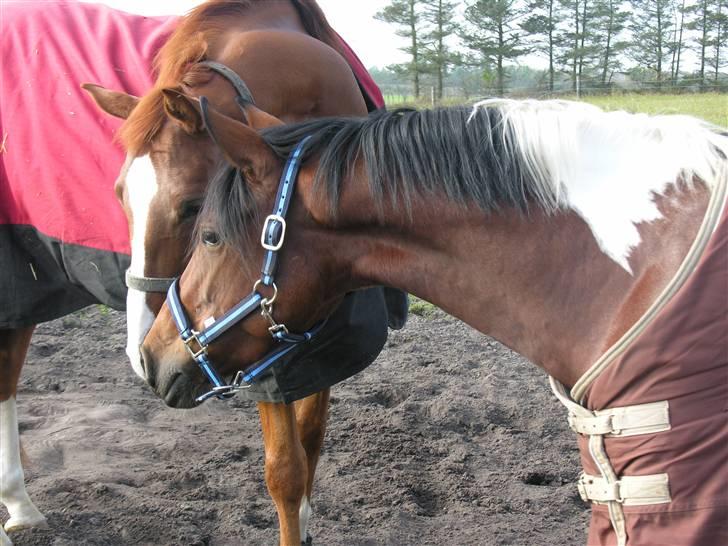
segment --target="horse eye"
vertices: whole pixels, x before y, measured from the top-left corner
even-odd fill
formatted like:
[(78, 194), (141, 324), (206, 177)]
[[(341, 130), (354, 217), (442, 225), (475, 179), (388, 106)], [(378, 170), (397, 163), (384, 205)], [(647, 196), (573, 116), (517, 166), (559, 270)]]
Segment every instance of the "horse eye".
[(201, 236), (201, 239), (204, 244), (209, 247), (216, 247), (220, 245), (221, 241), (219, 236), (216, 232), (212, 231), (204, 231)]

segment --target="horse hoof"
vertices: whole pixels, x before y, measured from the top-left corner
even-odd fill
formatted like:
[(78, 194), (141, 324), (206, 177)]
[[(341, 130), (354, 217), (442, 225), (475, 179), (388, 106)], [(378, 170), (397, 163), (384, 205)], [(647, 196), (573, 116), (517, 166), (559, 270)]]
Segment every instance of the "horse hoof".
[[(35, 513), (26, 514), (21, 516), (12, 517), (5, 523), (4, 528), (6, 532), (11, 532), (29, 528), (48, 528), (48, 524), (46, 518), (41, 513), (36, 510)], [(0, 542), (1, 546), (5, 546), (5, 543)]]
[(312, 546), (313, 542), (312, 537), (309, 533), (304, 541), (301, 542), (301, 546)]

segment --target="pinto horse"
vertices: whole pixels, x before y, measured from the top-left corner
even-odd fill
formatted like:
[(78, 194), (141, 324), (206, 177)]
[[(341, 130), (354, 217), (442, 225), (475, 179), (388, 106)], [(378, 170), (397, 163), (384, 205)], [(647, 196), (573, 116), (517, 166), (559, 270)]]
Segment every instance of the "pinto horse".
[[(346, 292), (375, 284), (395, 286), (424, 298), (531, 359), (549, 374), (555, 392), (568, 408), (570, 426), (578, 433), (584, 470), (578, 484), (582, 497), (594, 503), (588, 544), (726, 544), (726, 490), (717, 477), (726, 473), (726, 427), (721, 408), (726, 401), (728, 248), (728, 135), (693, 118), (607, 113), (583, 103), (493, 100), (468, 108), (389, 112), (364, 119), (331, 119), (268, 129), (261, 134), (213, 109), (205, 99), (176, 98), (196, 108), (242, 176), (225, 172), (212, 184), (198, 222), (194, 253), (141, 348), (148, 379), (193, 365), (182, 341), (192, 335), (207, 362), (222, 374), (233, 374), (278, 344), (268, 320), (295, 333), (312, 329)], [(259, 271), (272, 252), (276, 253), (277, 269)]]
[[(97, 49), (107, 35), (113, 50), (110, 74), (88, 68), (84, 77), (130, 89), (136, 94), (108, 90), (95, 84), (84, 86), (105, 112), (126, 120), (121, 135), (129, 153), (115, 188), (126, 213), (119, 211), (110, 188), (95, 182), (119, 163), (104, 160), (93, 138), (109, 141), (115, 120), (98, 117), (83, 104), (85, 118), (96, 122), (79, 147), (99, 156), (86, 172), (91, 182), (72, 179), (67, 186), (48, 176), (37, 195), (51, 201), (33, 209), (43, 220), (53, 208), (59, 221), (77, 211), (84, 220), (71, 238), (70, 221), (65, 221), (56, 238), (48, 237), (48, 229), (34, 228), (35, 218), (10, 218), (9, 237), (1, 240), (0, 247), (15, 250), (8, 274), (18, 293), (4, 292), (0, 300), (9, 304), (0, 314), (0, 499), (11, 513), (6, 530), (43, 524), (44, 519), (25, 493), (17, 436), (15, 391), (33, 325), (98, 301), (123, 309), (123, 272), (128, 264), (129, 239), (133, 250), (130, 270), (133, 288), (128, 291), (129, 358), (139, 374), (139, 345), (163, 299), (155, 293), (142, 293), (182, 270), (194, 220), (209, 176), (221, 160), (221, 154), (201, 130), (164, 98), (161, 89), (172, 85), (189, 93), (206, 92), (228, 112), (256, 127), (326, 115), (361, 115), (380, 102), (376, 88), (349, 49), (330, 28), (316, 3), (306, 0), (286, 2), (243, 0), (235, 2), (215, 1), (201, 5), (184, 18), (148, 19), (79, 4), (53, 5), (16, 15), (10, 46), (27, 56), (30, 39), (19, 30), (40, 22), (71, 19), (83, 28), (75, 36), (89, 29)], [(320, 371), (318, 384), (300, 386), (300, 379), (283, 371), (262, 376), (259, 387), (240, 394), (259, 402), (266, 452), (266, 480), (279, 514), (282, 543), (295, 544), (307, 536), (310, 494), (327, 418), (329, 386), (371, 363), (386, 339), (387, 315), (381, 288), (352, 296), (339, 309), (318, 350), (299, 351), (289, 356)], [(188, 407), (194, 404), (183, 375), (155, 385), (157, 391), (171, 406)], [(86, 65), (89, 59), (79, 53), (75, 63), (70, 63), (73, 42), (62, 55), (48, 46), (34, 50), (41, 59), (53, 54), (49, 67), (62, 69), (66, 63)], [(14, 188), (15, 171), (8, 171), (8, 204), (35, 195), (34, 184)], [(22, 164), (21, 133), (16, 123), (5, 123), (10, 130), (9, 148), (18, 160), (7, 166)], [(91, 190), (80, 210), (64, 205), (59, 196)], [(140, 59), (122, 56), (130, 36), (141, 49)], [(75, 88), (70, 106), (59, 105), (72, 115), (79, 115)], [(150, 81), (151, 59), (157, 51), (157, 83)], [(249, 103), (246, 116), (238, 105), (239, 99)], [(20, 207), (11, 214), (24, 216), (30, 207)], [(19, 248), (30, 239), (32, 252)], [(284, 403), (309, 396), (292, 406)], [(70, 152), (62, 147), (57, 156)], [(97, 36), (97, 28), (108, 31)]]

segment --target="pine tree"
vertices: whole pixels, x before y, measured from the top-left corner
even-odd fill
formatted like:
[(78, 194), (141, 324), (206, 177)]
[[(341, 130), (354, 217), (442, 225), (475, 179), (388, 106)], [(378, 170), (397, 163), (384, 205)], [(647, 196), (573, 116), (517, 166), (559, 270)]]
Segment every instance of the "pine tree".
[(494, 64), (496, 69), (496, 91), (499, 96), (504, 95), (505, 81), (505, 67), (504, 62), (516, 59), (527, 51), (521, 37), (519, 23), (524, 13), (517, 0), (477, 0), (467, 7), (464, 14), (465, 19), (468, 24), (461, 34), (464, 44), (477, 55), (479, 64), (484, 68)]
[(459, 26), (455, 20), (455, 3), (448, 0), (421, 0), (424, 8), (423, 17), (430, 27), (430, 31), (425, 34), (424, 39), (427, 45), (424, 49), (424, 60), (431, 73), (435, 74), (436, 80), (436, 98), (441, 101), (443, 94), (443, 82), (449, 67), (458, 62), (458, 55), (445, 41), (447, 37), (458, 34)]
[(683, 38), (685, 27), (686, 0), (681, 0), (681, 5), (677, 8), (676, 21), (676, 26), (674, 36), (674, 40), (675, 46), (673, 50), (671, 69), (673, 85), (678, 83), (680, 71), (680, 64), (683, 46)]
[(422, 62), (421, 58), (422, 46), (420, 35), (422, 19), (417, 7), (421, 4), (421, 0), (393, 0), (385, 8), (374, 15), (375, 19), (398, 26), (397, 35), (409, 40), (409, 45), (400, 49), (411, 56), (411, 62), (403, 64), (390, 66), (394, 71), (409, 76), (412, 81), (415, 98), (420, 98), (420, 75), (422, 71)]
[(714, 12), (714, 33), (710, 44), (713, 48), (713, 53), (708, 60), (713, 71), (714, 84), (718, 84), (720, 69), (723, 67), (728, 66), (728, 62), (726, 50), (728, 47), (728, 0), (718, 0), (718, 5)]
[(728, 41), (728, 33), (726, 29), (728, 21), (728, 2), (724, 0), (700, 0), (686, 9), (690, 20), (685, 27), (696, 32), (693, 46), (699, 57), (700, 66), (698, 72), (701, 87), (705, 87), (707, 79), (708, 70), (712, 72), (713, 78), (717, 83), (720, 66), (725, 63), (721, 59), (721, 50)]
[(657, 80), (657, 85), (661, 86), (664, 79), (664, 66), (676, 46), (672, 30), (673, 22), (672, 16), (676, 7), (675, 0), (632, 0), (632, 5), (634, 10), (631, 28), (633, 34), (634, 42), (631, 52), (631, 57), (642, 66), (654, 72)]
[(597, 53), (600, 72), (599, 80), (602, 86), (606, 86), (610, 80), (612, 72), (619, 66), (621, 52), (625, 51), (629, 43), (619, 38), (626, 28), (629, 18), (629, 13), (623, 9), (625, 3), (621, 0), (598, 0), (594, 2), (593, 23), (593, 30), (594, 49)]
[(559, 60), (564, 66), (569, 65), (571, 74), (572, 90), (578, 93), (579, 81), (578, 74), (579, 70), (580, 48), (580, 44), (582, 32), (582, 15), (581, 13), (583, 0), (559, 0), (565, 14), (563, 39), (564, 47)]
[(521, 24), (521, 28), (526, 32), (528, 41), (533, 51), (544, 55), (548, 60), (548, 90), (553, 93), (554, 87), (555, 65), (557, 56), (561, 54), (562, 42), (557, 28), (563, 20), (561, 5), (557, 0), (531, 0), (527, 5), (527, 13), (529, 14)]
[(702, 89), (705, 84), (706, 53), (710, 44), (709, 36), (712, 29), (712, 3), (707, 0), (700, 0), (686, 10), (690, 15), (690, 20), (686, 26), (689, 30), (695, 31), (695, 40), (693, 45), (698, 54), (700, 66), (698, 72), (699, 83)]

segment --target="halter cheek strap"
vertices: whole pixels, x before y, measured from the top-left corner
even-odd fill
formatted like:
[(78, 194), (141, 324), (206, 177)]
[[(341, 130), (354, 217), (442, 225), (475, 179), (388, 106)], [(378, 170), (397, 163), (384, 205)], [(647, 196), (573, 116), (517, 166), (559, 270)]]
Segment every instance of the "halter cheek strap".
[[(305, 137), (295, 148), (288, 158), (281, 177), (273, 211), (265, 220), (261, 235), (261, 243), (265, 251), (260, 279), (254, 284), (252, 292), (220, 318), (199, 332), (192, 329), (179, 296), (179, 279), (175, 279), (167, 293), (167, 303), (181, 338), (190, 354), (213, 386), (212, 390), (196, 399), (198, 403), (213, 397), (224, 399), (231, 397), (238, 391), (246, 388), (263, 372), (300, 344), (311, 340), (325, 326), (325, 320), (318, 323), (311, 329), (301, 334), (291, 333), (284, 324), (276, 323), (273, 317), (273, 304), (277, 296), (278, 290), (274, 280), (278, 262), (278, 252), (282, 247), (285, 239), (286, 225), (285, 219), (292, 201), (303, 148), (310, 137)], [(232, 383), (226, 384), (208, 357), (208, 346), (235, 325), (259, 310), (270, 323), (269, 332), (278, 345), (260, 361), (237, 373)], [(265, 298), (257, 289), (261, 284), (273, 288), (273, 297)], [(207, 98), (200, 97), (205, 125), (210, 127), (207, 111)]]

